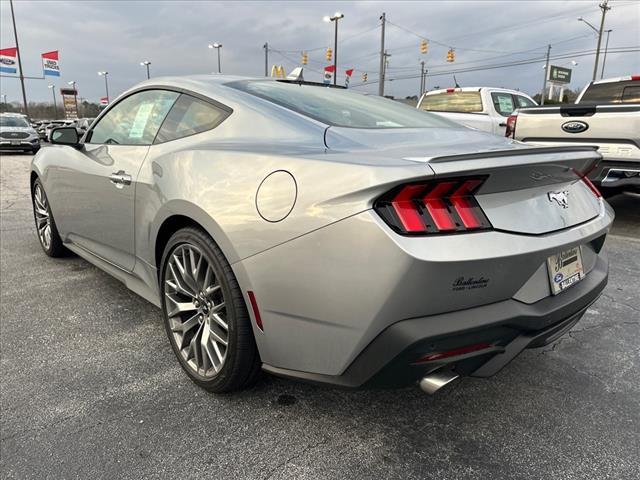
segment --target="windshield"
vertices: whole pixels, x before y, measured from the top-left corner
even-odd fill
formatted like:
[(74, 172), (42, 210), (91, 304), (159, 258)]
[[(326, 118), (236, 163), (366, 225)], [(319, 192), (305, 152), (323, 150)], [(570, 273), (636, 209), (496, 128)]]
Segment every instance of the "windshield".
[(609, 82), (597, 84), (591, 84), (584, 93), (579, 103), (584, 104), (597, 104), (620, 103), (638, 103), (640, 95), (639, 94), (638, 81), (629, 80), (625, 81)]
[(23, 117), (13, 116), (0, 116), (0, 127), (29, 127), (28, 123)]
[(460, 127), (457, 124), (392, 100), (351, 92), (345, 89), (330, 88), (321, 86), (304, 85), (273, 81), (242, 81), (226, 84), (229, 86), (254, 95), (329, 125), (343, 127), (375, 129), (391, 128)]

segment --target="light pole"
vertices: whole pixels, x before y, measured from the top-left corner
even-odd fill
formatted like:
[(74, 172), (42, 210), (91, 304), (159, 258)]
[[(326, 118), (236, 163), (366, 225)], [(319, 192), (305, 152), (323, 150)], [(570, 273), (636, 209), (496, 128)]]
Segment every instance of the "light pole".
[(608, 6), (608, 0), (604, 0), (599, 6), (602, 12), (601, 20), (599, 29), (594, 26), (582, 17), (578, 17), (578, 21), (582, 21), (597, 33), (598, 39), (596, 50), (596, 54), (593, 73), (592, 81), (595, 81), (597, 76), (598, 65), (603, 31), (606, 12), (612, 8)]
[(612, 31), (611, 29), (607, 30), (606, 29), (607, 37), (605, 45), (605, 49), (603, 59), (601, 74), (601, 79), (603, 78), (604, 74), (606, 59), (608, 49), (609, 37), (609, 36)]
[(21, 60), (21, 51), (18, 42), (18, 36), (16, 26), (14, 10), (13, 4), (13, 0), (10, 0), (10, 8), (15, 40), (18, 65), (20, 73), (19, 77), (20, 79), (22, 92), (24, 111), (25, 115), (29, 115), (24, 81), (24, 77), (22, 65)]
[(110, 72), (105, 71), (101, 71), (97, 73), (99, 74), (97, 75), (104, 76), (105, 83), (105, 87), (107, 103), (108, 105), (110, 102), (109, 97), (108, 82), (107, 77), (108, 79), (108, 73)]
[(147, 60), (145, 61), (140, 62), (141, 67), (142, 66), (144, 66), (146, 67), (147, 79), (150, 79), (150, 68), (151, 62)]
[(220, 75), (221, 71), (221, 62), (220, 51), (223, 45), (219, 43), (208, 44), (208, 48), (217, 50), (217, 54), (218, 72)]
[(326, 16), (322, 18), (326, 22), (335, 22), (334, 45), (334, 75), (333, 82), (334, 86), (337, 85), (337, 79), (338, 71), (337, 67), (338, 49), (337, 43), (338, 35), (338, 21), (343, 18), (344, 18), (344, 14), (340, 13), (341, 12), (336, 12), (333, 17)]
[(5, 104), (6, 104), (6, 94), (1, 94), (0, 97), (2, 99), (2, 103)]
[(54, 119), (56, 119), (57, 115), (57, 107), (55, 93), (55, 86), (53, 85), (48, 85), (48, 88), (51, 89), (52, 93), (53, 102), (54, 108)]
[(77, 93), (76, 82), (72, 80), (68, 82), (68, 85), (71, 85), (73, 89), (74, 93), (74, 99), (76, 114), (76, 118), (80, 117), (79, 116), (79, 111), (77, 97)]

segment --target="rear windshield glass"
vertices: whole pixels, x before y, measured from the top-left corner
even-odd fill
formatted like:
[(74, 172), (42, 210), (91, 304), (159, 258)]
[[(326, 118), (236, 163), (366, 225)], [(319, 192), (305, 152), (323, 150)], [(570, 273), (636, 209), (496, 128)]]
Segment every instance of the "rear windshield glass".
[(321, 86), (304, 85), (272, 81), (258, 81), (233, 82), (226, 85), (259, 97), (329, 125), (344, 127), (374, 129), (395, 128), (454, 127), (461, 128), (458, 124), (418, 110), (396, 101), (353, 92), (343, 89), (330, 88)]
[(428, 111), (453, 112), (466, 113), (482, 112), (483, 108), (481, 99), (480, 92), (443, 92), (424, 96), (419, 108)]
[(29, 124), (24, 117), (14, 116), (0, 116), (0, 126), (5, 127), (28, 127)]
[(639, 86), (638, 81), (628, 80), (629, 81), (610, 82), (590, 85), (585, 92), (579, 103), (596, 104), (619, 103), (637, 103), (640, 101), (638, 97)]

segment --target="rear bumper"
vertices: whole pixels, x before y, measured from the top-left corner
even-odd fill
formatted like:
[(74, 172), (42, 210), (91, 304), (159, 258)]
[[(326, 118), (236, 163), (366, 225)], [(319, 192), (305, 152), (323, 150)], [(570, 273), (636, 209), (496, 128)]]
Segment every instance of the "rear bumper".
[[(327, 384), (349, 388), (366, 387), (401, 387), (417, 381), (425, 375), (443, 367), (452, 368), (459, 374), (483, 377), (494, 375), (526, 348), (540, 347), (556, 340), (577, 323), (591, 304), (595, 302), (607, 284), (608, 276), (608, 260), (602, 252), (598, 257), (595, 265), (583, 281), (559, 295), (545, 298), (533, 304), (528, 304), (512, 299), (478, 307), (449, 313), (405, 320), (395, 323), (382, 332), (363, 350), (342, 375), (334, 376), (302, 372), (263, 365), (263, 369), (276, 375), (319, 384)], [(416, 364), (418, 359), (435, 352), (444, 352), (479, 343), (487, 344), (487, 348), (469, 353), (453, 356), (440, 360)]]

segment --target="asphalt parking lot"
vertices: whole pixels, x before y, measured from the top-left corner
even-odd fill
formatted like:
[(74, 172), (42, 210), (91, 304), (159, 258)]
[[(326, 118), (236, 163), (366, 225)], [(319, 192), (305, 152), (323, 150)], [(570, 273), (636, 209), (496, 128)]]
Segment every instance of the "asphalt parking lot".
[(640, 197), (620, 196), (611, 200), (618, 216), (606, 244), (611, 260), (611, 278), (605, 293), (571, 332), (552, 346), (527, 351), (496, 376), (489, 379), (463, 378), (430, 398), (416, 388), (378, 391), (347, 391), (317, 387), (265, 376), (251, 391), (217, 397), (198, 388), (182, 372), (166, 339), (159, 311), (107, 275), (79, 258), (50, 259), (40, 250), (34, 227), (28, 188), (29, 155), (2, 155), (0, 162), (0, 334), (1, 478), (232, 478), (253, 479), (300, 478), (359, 478), (630, 479), (640, 476)]

